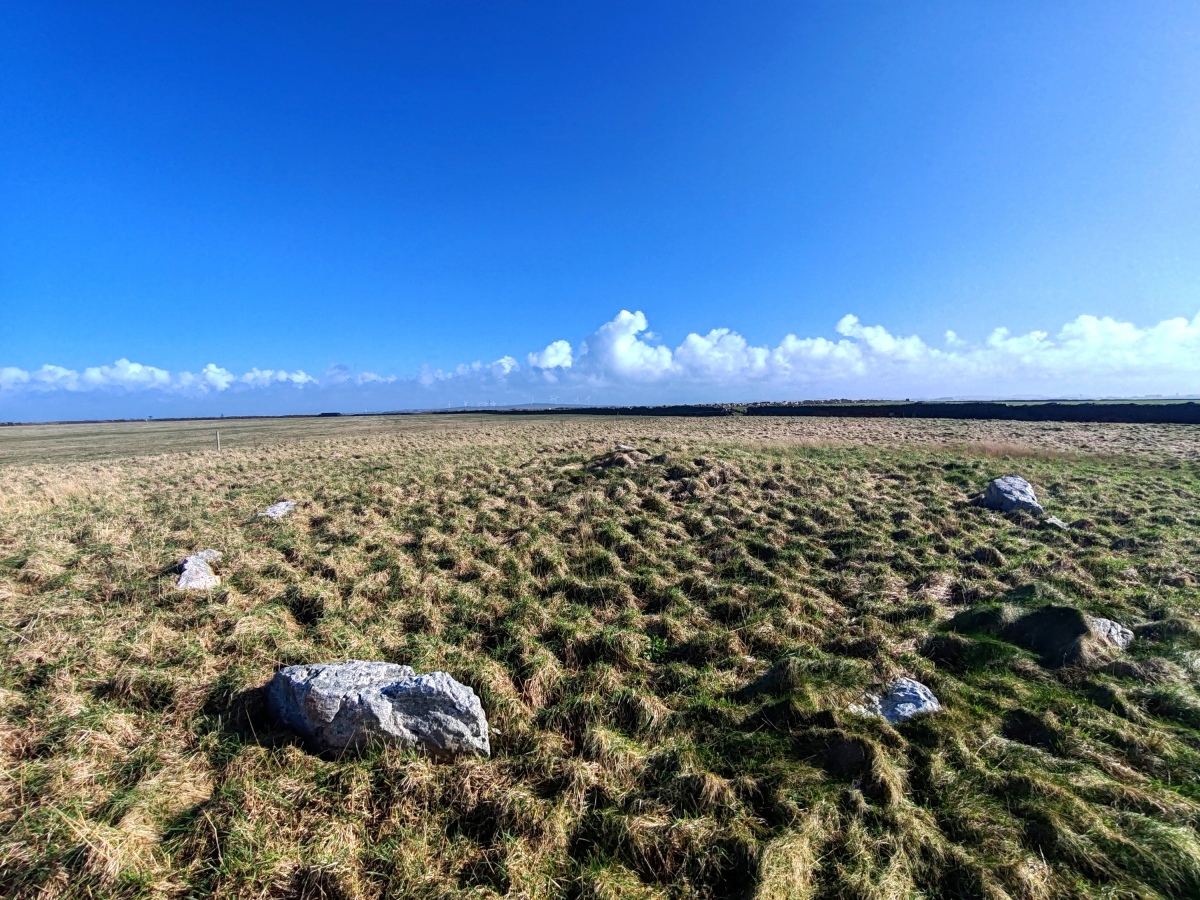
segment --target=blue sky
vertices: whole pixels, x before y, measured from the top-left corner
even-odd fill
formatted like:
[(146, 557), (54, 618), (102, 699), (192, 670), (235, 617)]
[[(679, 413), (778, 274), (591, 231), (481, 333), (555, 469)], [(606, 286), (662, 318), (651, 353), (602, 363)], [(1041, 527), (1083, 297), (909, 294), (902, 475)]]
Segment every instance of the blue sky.
[(621, 403), (826, 397), (1127, 395), (1200, 393), (1200, 6), (1189, 3), (600, 3), (84, 4), (15, 0), (0, 7), (0, 419), (382, 409), (537, 401)]

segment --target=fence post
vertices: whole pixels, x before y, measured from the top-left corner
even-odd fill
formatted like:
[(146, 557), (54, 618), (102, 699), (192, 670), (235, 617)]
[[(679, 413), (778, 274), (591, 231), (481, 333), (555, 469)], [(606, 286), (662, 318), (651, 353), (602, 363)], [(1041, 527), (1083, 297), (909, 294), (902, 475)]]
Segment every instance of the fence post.
[(217, 429), (216, 436), (216, 443), (217, 451), (220, 452), (221, 448), (220, 432)]

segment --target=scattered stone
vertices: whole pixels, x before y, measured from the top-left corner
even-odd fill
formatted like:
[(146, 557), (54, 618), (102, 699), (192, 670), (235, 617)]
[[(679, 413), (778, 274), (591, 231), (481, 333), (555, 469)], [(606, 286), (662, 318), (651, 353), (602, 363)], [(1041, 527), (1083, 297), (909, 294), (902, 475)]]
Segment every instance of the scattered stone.
[(865, 697), (863, 705), (855, 704), (850, 705), (850, 711), (862, 715), (882, 717), (891, 724), (896, 724), (920, 714), (941, 711), (942, 706), (929, 688), (919, 682), (906, 677), (900, 677), (891, 683), (883, 695), (870, 694)]
[(213, 572), (212, 565), (222, 558), (221, 552), (213, 549), (205, 549), (186, 558), (182, 565), (182, 572), (177, 583), (177, 588), (181, 590), (210, 590), (219, 586), (221, 578)]
[(1132, 630), (1112, 620), (1100, 617), (1084, 616), (1093, 631), (1107, 641), (1121, 650), (1127, 649), (1134, 637)]
[(271, 505), (259, 514), (260, 518), (269, 518), (274, 520), (278, 520), (292, 511), (296, 505), (295, 501), (283, 500)]
[(990, 481), (982, 499), (983, 506), (990, 509), (1006, 512), (1017, 510), (1024, 510), (1039, 516), (1044, 514), (1043, 508), (1038, 502), (1032, 484), (1017, 475), (1007, 475)]
[(627, 452), (636, 450), (636, 448), (627, 444), (617, 443), (614, 449), (617, 451)]
[(1133, 638), (1133, 632), (1111, 620), (1087, 615), (1072, 607), (1056, 605), (1048, 605), (1023, 616), (1003, 629), (1001, 636), (1006, 640), (1039, 654), (1043, 664), (1048, 667), (1075, 665), (1091, 667), (1107, 662), (1112, 655), (1128, 647)]
[(1071, 526), (1056, 516), (1047, 516), (1040, 520), (1043, 526), (1056, 528), (1062, 530), (1069, 530)]
[(352, 660), (346, 662), (290, 666), (277, 672), (268, 688), (268, 705), (278, 720), (304, 737), (316, 751), (337, 753), (363, 747), (377, 740), (393, 741), (404, 746), (420, 746), (437, 757), (468, 753), (490, 755), (489, 726), (477, 695), (443, 671), (417, 675), (411, 667), (389, 663)]

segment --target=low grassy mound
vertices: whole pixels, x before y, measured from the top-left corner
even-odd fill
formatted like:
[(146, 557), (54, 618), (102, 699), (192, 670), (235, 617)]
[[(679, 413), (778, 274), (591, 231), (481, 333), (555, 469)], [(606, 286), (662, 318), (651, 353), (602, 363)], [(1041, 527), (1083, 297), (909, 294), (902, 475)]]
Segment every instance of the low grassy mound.
[[(194, 897), (313, 898), (454, 897), (1200, 897), (1200, 470), (1180, 458), (1031, 453), (898, 443), (883, 422), (878, 443), (842, 446), (795, 442), (796, 423), (755, 422), (731, 441), (728, 422), (613, 422), (518, 422), (100, 463), (24, 464), (4, 470), (0, 534), (0, 895), (15, 897)], [(491, 757), (439, 761), (386, 746), (334, 759), (316, 757), (266, 715), (262, 688), (282, 665), (352, 658), (446, 671), (479, 694), (493, 728)], [(944, 710), (893, 726), (849, 708), (901, 675), (930, 686)], [(993, 477), (1018, 469), (1069, 531), (970, 503)], [(223, 551), (216, 592), (176, 590), (178, 562), (207, 546)], [(1137, 635), (1126, 651), (1059, 653), (1089, 639), (1087, 615), (1122, 622)], [(283, 495), (298, 506), (278, 522), (253, 515)]]

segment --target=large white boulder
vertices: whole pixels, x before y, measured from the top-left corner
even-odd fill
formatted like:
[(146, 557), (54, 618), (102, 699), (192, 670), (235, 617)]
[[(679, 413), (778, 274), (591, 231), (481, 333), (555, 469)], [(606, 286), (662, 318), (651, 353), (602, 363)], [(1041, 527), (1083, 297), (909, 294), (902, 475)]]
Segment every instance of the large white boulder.
[(1043, 508), (1038, 501), (1032, 485), (1023, 478), (1015, 475), (1007, 475), (992, 480), (988, 485), (983, 497), (983, 505), (987, 508), (1005, 512), (1016, 510), (1024, 510), (1039, 516), (1044, 514)]
[(406, 746), (419, 746), (438, 756), (466, 753), (490, 755), (489, 726), (477, 694), (444, 672), (417, 675), (411, 667), (389, 663), (352, 660), (345, 662), (290, 666), (277, 672), (268, 688), (268, 705), (278, 720), (307, 739), (313, 748), (322, 752), (339, 752), (363, 747), (377, 740), (393, 741)]

